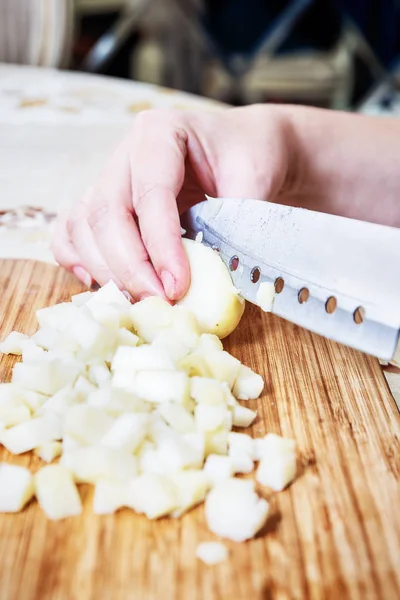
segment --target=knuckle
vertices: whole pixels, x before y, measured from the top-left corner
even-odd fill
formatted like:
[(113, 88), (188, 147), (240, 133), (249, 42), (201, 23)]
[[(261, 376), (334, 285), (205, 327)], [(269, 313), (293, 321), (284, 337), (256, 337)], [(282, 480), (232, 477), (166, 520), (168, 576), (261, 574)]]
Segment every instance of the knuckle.
[(107, 222), (109, 221), (110, 207), (109, 203), (105, 200), (100, 199), (97, 203), (91, 206), (87, 214), (86, 219), (90, 228), (94, 231), (104, 227)]

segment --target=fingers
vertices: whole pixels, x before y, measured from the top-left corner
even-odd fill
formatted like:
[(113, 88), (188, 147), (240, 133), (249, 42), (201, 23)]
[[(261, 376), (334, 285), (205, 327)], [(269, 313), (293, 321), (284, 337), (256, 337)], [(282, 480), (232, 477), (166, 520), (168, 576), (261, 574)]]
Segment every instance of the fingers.
[(184, 295), (190, 283), (190, 273), (188, 261), (181, 239), (180, 223), (176, 200), (185, 177), (186, 136), (179, 113), (150, 111), (147, 116), (137, 119), (132, 133), (113, 155), (101, 178), (67, 218), (63, 217), (58, 225), (53, 244), (53, 251), (58, 262), (75, 273), (81, 279), (89, 280), (88, 274), (102, 285), (111, 279), (137, 300), (149, 295), (160, 295), (174, 301)]
[(88, 222), (95, 240), (110, 270), (119, 280), (123, 289), (127, 290), (136, 301), (150, 295), (158, 295), (164, 297), (164, 291), (161, 283), (154, 270), (140, 237), (139, 232), (133, 217), (124, 207), (108, 201), (109, 195), (106, 203), (100, 206), (89, 215)]
[(88, 287), (90, 287), (92, 283), (92, 278), (88, 271), (82, 267), (79, 253), (76, 251), (68, 233), (67, 228), (68, 213), (64, 212), (59, 215), (56, 221), (52, 243), (52, 251), (57, 262), (68, 270), (72, 271), (78, 279)]
[(161, 119), (156, 116), (151, 118), (143, 117), (138, 126), (136, 139), (129, 153), (130, 159), (132, 202), (138, 221), (141, 237), (152, 264), (162, 283), (167, 297), (171, 300), (176, 300), (183, 296), (189, 287), (190, 279), (190, 271), (187, 256), (182, 245), (179, 214), (177, 206), (177, 197), (182, 186), (185, 174), (185, 166), (187, 135), (180, 121), (175, 119), (165, 120), (165, 115), (160, 115)]
[[(81, 266), (99, 285), (103, 285), (112, 279), (122, 290), (121, 283), (109, 267), (98, 247), (94, 234), (88, 223), (86, 214), (82, 208), (77, 208), (75, 214), (67, 221), (67, 228), (75, 253), (80, 257), (79, 260)], [(77, 277), (80, 278), (76, 271), (77, 267), (74, 267), (73, 270)]]

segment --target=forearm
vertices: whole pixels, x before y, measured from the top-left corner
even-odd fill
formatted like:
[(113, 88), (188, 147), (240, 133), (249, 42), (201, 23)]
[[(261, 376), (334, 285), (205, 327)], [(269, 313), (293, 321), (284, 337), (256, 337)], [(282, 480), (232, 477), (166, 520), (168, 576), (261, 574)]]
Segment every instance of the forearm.
[(302, 107), (280, 107), (288, 124), (290, 163), (289, 186), (284, 193), (283, 201), (294, 205), (346, 216), (400, 227), (400, 120), (366, 116)]

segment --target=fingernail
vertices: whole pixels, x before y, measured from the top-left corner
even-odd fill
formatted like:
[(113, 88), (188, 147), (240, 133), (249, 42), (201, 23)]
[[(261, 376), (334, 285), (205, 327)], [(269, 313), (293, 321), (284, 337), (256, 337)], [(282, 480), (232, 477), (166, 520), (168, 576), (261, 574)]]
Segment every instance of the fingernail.
[(88, 287), (90, 287), (92, 283), (92, 278), (88, 272), (83, 268), (80, 266), (77, 266), (73, 267), (73, 272), (76, 277), (85, 285)]
[(175, 280), (171, 273), (167, 271), (163, 271), (161, 274), (161, 279), (164, 289), (165, 293), (168, 298), (172, 300), (175, 298), (175, 294), (176, 284)]

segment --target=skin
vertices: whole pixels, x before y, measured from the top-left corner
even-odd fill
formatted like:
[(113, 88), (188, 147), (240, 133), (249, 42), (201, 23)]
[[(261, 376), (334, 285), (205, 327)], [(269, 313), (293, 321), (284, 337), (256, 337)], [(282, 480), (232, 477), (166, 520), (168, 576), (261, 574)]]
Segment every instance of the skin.
[(190, 270), (182, 244), (179, 215), (208, 195), (215, 197), (244, 197), (260, 199), (400, 227), (400, 122), (396, 119), (385, 119), (311, 108), (273, 105), (254, 105), (249, 107), (228, 109), (220, 112), (193, 112), (174, 110), (153, 110), (139, 113), (128, 134), (111, 157), (99, 179), (70, 212), (59, 216), (53, 243), (53, 252), (58, 263), (71, 271), (88, 286), (94, 281), (102, 285), (112, 279), (136, 301), (150, 295), (159, 295), (174, 302), (184, 295), (190, 283)]

